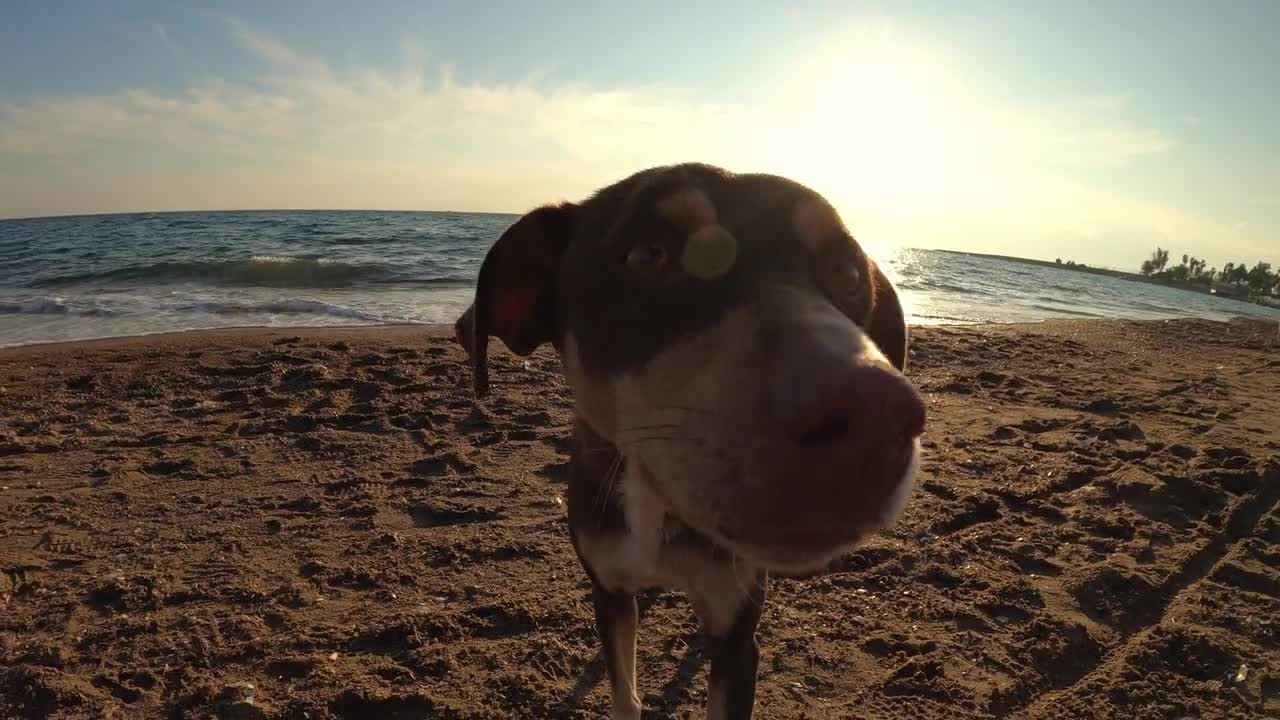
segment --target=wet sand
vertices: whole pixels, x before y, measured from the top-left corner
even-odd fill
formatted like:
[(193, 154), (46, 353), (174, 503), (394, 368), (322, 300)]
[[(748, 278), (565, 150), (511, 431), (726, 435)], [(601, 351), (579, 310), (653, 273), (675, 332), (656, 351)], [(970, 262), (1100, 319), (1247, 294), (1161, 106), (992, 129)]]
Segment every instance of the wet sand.
[[(526, 363), (493, 344), (493, 395), (477, 408), (463, 358), (444, 328), (211, 331), (0, 351), (0, 718), (555, 718), (608, 717), (586, 582), (567, 539), (563, 505), (571, 399), (548, 349)], [(910, 375), (927, 397), (931, 414), (922, 476), (902, 522), (816, 579), (775, 581), (761, 625), (759, 718), (1280, 718), (1280, 343), (1274, 323), (1163, 322), (1094, 321), (916, 330)], [(637, 664), (649, 717), (700, 717), (707, 669), (692, 610), (677, 592), (647, 595)]]

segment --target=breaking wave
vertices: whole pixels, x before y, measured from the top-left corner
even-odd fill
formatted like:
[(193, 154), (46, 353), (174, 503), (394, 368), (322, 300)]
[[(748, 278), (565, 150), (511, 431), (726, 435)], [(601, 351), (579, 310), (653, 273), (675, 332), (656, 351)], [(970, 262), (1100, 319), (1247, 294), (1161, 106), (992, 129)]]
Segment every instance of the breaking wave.
[(114, 314), (111, 310), (95, 306), (81, 307), (66, 301), (62, 298), (50, 296), (12, 301), (0, 300), (0, 315), (51, 315), (66, 316), (70, 315), (87, 317), (100, 316), (110, 316)]
[(221, 302), (195, 303), (175, 308), (180, 311), (228, 316), (269, 314), (270, 315), (312, 315), (350, 319), (376, 323), (399, 322), (408, 322), (404, 320), (385, 317), (345, 306), (316, 300), (298, 299), (283, 300), (254, 303)]

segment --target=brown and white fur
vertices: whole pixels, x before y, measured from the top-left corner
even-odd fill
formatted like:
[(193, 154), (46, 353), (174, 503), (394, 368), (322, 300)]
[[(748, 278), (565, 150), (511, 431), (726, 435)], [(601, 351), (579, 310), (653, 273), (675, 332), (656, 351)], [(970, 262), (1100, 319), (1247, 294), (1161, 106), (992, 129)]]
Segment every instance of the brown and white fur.
[(758, 655), (756, 633), (769, 575), (810, 575), (896, 520), (911, 492), (925, 420), (924, 404), (904, 375), (909, 335), (895, 290), (820, 193), (775, 174), (735, 174), (714, 166), (692, 163), (646, 169), (600, 190), (581, 202), (547, 205), (528, 212), (502, 234), (482, 262), (474, 302), (456, 323), (457, 339), (470, 352), (477, 396), (488, 392), (487, 344), (495, 336), (519, 356), (548, 343), (559, 353), (576, 408), (568, 513), (573, 546), (590, 580), (598, 630), (606, 659), (614, 719), (640, 718), (635, 672), (638, 591), (657, 586), (685, 591), (709, 640), (708, 719), (749, 718), (753, 712)]

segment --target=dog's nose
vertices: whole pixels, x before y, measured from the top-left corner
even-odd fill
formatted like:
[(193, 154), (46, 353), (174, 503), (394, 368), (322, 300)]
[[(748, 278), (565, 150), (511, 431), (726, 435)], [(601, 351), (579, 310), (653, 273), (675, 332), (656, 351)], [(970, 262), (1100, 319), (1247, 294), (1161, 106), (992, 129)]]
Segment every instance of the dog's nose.
[(756, 537), (777, 530), (777, 543), (798, 546), (826, 547), (849, 541), (869, 528), (882, 526), (895, 509), (915, 458), (913, 440), (924, 432), (926, 410), (924, 401), (908, 379), (866, 344), (858, 333), (836, 328), (828, 332), (802, 332), (775, 346), (784, 352), (771, 354), (768, 392), (769, 416), (764, 431), (752, 441), (750, 466), (744, 471), (752, 477), (753, 492), (742, 501)]
[(770, 397), (776, 431), (785, 436), (785, 442), (805, 455), (837, 453), (831, 460), (854, 461), (853, 455), (894, 452), (924, 431), (926, 406), (911, 382), (888, 363), (866, 336), (832, 321), (808, 327), (792, 327), (771, 337), (780, 352), (772, 353)]
[(926, 411), (923, 400), (908, 380), (890, 367), (877, 365), (855, 365), (848, 361), (830, 359), (823, 366), (811, 368), (808, 378), (794, 378), (787, 389), (775, 395), (775, 418), (790, 441), (807, 450), (820, 450), (853, 442), (865, 448), (881, 446), (900, 447), (924, 431)]

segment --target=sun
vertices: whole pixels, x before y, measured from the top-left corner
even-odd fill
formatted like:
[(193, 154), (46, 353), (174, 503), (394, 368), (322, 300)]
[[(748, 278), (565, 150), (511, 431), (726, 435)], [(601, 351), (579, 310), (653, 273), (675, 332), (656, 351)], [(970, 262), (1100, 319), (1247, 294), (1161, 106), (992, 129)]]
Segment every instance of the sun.
[(837, 197), (853, 198), (886, 209), (935, 209), (958, 204), (973, 189), (975, 160), (989, 143), (959, 83), (945, 65), (926, 50), (888, 35), (867, 33), (818, 52), (793, 68), (786, 83), (785, 102), (790, 109), (788, 120), (780, 123), (770, 148), (778, 163)]

